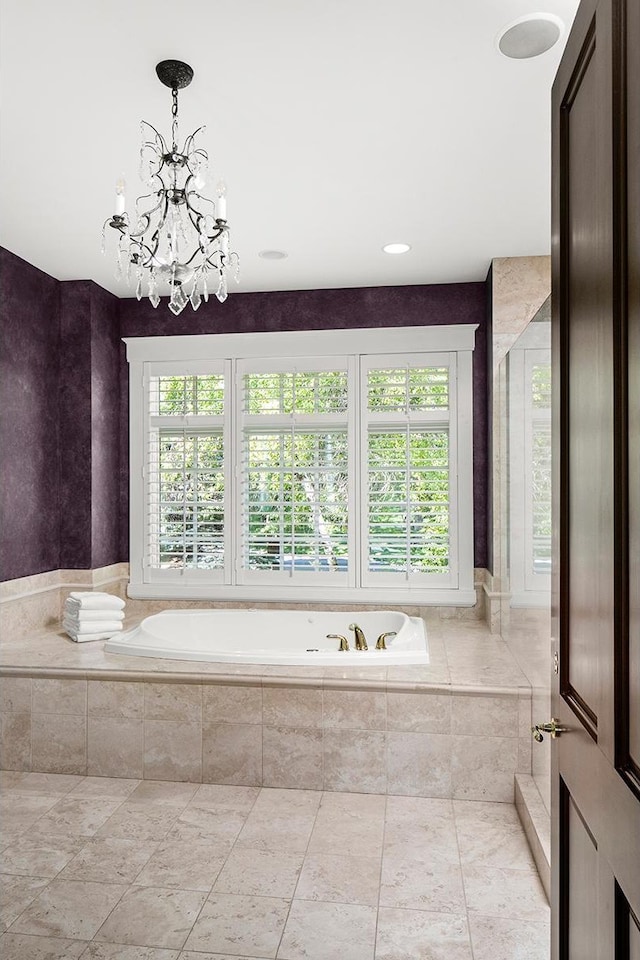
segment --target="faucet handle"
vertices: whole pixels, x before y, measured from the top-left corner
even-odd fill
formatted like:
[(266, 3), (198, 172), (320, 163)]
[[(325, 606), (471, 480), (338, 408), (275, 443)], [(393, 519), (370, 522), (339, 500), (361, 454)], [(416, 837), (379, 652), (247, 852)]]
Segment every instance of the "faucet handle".
[(349, 644), (347, 638), (341, 635), (332, 634), (328, 634), (325, 636), (329, 639), (337, 639), (340, 641), (339, 646), (339, 651), (349, 651)]
[(386, 642), (386, 638), (396, 636), (398, 632), (394, 631), (389, 631), (381, 634), (378, 638), (376, 645), (376, 649), (381, 650), (387, 650)]

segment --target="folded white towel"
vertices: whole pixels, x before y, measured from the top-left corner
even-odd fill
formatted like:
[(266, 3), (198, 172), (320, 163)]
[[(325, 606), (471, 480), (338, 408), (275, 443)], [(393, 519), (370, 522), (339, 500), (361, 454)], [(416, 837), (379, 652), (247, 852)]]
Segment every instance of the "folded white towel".
[(112, 631), (79, 634), (69, 629), (65, 629), (68, 635), (74, 642), (86, 642), (96, 640), (102, 640), (109, 639), (114, 635)]
[(78, 621), (64, 617), (62, 623), (63, 627), (68, 631), (70, 630), (78, 634), (85, 634), (110, 632), (113, 633), (121, 631), (123, 626), (122, 621), (110, 620), (93, 621), (78, 623)]
[(69, 598), (77, 603), (79, 608), (86, 609), (100, 609), (105, 608), (122, 610), (125, 606), (125, 602), (115, 595), (97, 591), (87, 592), (74, 591), (69, 594)]
[(67, 600), (64, 607), (64, 615), (67, 619), (82, 622), (89, 622), (103, 620), (123, 620), (125, 616), (124, 611), (112, 608), (86, 609), (75, 606)]

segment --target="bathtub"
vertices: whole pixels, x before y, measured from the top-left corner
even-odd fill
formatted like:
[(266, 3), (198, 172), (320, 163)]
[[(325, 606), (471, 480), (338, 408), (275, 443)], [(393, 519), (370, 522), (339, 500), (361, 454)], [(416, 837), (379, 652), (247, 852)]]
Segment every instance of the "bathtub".
[[(349, 664), (364, 665), (424, 664), (429, 662), (424, 620), (393, 611), (346, 612), (295, 610), (169, 610), (147, 617), (135, 628), (105, 642), (105, 653), (184, 660), (264, 664), (345, 666)], [(355, 650), (355, 635), (348, 625), (359, 624), (367, 640), (368, 650)], [(397, 635), (386, 638), (387, 650), (375, 649), (378, 636), (392, 631)], [(327, 638), (328, 633), (348, 638), (349, 651), (339, 651), (339, 640)]]

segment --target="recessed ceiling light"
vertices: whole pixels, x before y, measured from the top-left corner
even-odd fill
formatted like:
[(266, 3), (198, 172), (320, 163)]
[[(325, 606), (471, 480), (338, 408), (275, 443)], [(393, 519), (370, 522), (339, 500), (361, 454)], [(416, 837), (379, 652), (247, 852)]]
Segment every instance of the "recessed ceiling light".
[(273, 249), (266, 249), (259, 252), (258, 256), (266, 260), (281, 260), (287, 258), (288, 256), (287, 252), (279, 250)]
[(391, 243), (384, 245), (382, 249), (385, 253), (392, 254), (402, 254), (408, 252), (411, 248), (410, 244), (404, 243)]
[(548, 13), (534, 13), (523, 16), (512, 22), (500, 32), (496, 40), (499, 52), (506, 57), (513, 59), (528, 59), (536, 57), (544, 53), (553, 47), (564, 33), (564, 23), (559, 17)]

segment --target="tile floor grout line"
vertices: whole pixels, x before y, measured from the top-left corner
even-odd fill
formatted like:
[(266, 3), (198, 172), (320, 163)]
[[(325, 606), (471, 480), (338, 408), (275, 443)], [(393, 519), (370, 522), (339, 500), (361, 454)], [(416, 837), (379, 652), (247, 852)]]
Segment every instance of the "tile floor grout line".
[(376, 910), (376, 918), (374, 936), (373, 960), (375, 960), (377, 951), (379, 922), (381, 905), (382, 883), (384, 860), (384, 853), (387, 828), (387, 816), (389, 804), (389, 794), (387, 793), (385, 798), (383, 830), (378, 885), (378, 894)]
[(471, 919), (469, 914), (469, 910), (467, 898), (467, 892), (461, 854), (459, 830), (458, 829), (458, 819), (455, 806), (452, 799), (452, 807), (457, 850), (458, 850), (458, 861), (460, 872), (460, 876), (464, 901), (465, 915), (468, 939), (472, 960), (474, 960), (475, 954), (473, 943), (471, 928)]
[[(169, 843), (168, 836), (178, 820), (193, 803), (197, 804), (196, 795), (203, 784), (197, 784), (194, 792), (183, 805), (155, 804), (171, 811), (170, 824), (166, 826), (161, 839), (148, 841), (153, 851), (137, 872), (133, 880), (121, 882), (117, 880), (85, 881), (72, 878), (68, 881), (78, 885), (90, 882), (100, 887), (123, 887), (123, 892), (101, 922), (90, 941), (63, 934), (21, 934), (13, 929), (18, 920), (43, 894), (94, 840), (103, 838), (96, 838), (96, 830), (92, 835), (66, 834), (53, 835), (73, 841), (78, 841), (79, 848), (64, 865), (51, 877), (35, 878), (28, 874), (7, 874), (6, 876), (46, 881), (28, 905), (13, 919), (6, 932), (11, 935), (38, 936), (70, 940), (87, 945), (80, 956), (88, 956), (91, 942), (101, 943), (106, 941), (95, 941), (95, 937), (132, 890), (159, 889), (174, 895), (177, 891), (201, 895), (203, 899), (180, 947), (165, 947), (161, 949), (174, 950), (178, 954), (185, 950), (186, 943), (201, 915), (225, 866), (236, 849), (244, 849), (237, 846), (239, 838), (251, 815), (259, 804), (260, 798), (274, 791), (279, 792), (286, 788), (259, 787), (246, 813), (242, 812), (242, 824), (231, 841), (229, 849), (222, 859), (222, 864), (208, 890), (193, 890), (182, 887), (166, 887), (161, 883), (153, 885), (140, 885), (136, 881), (151, 859), (163, 845)], [(473, 826), (475, 807), (481, 822), (485, 820), (486, 809), (486, 824), (494, 824), (510, 836), (515, 833), (518, 825), (512, 814), (514, 809), (513, 804), (465, 799), (461, 801), (447, 800), (452, 816), (457, 856), (457, 866), (460, 871), (467, 929), (467, 941), (471, 956), (476, 956), (471, 929), (472, 916), (469, 909), (467, 885), (465, 881), (462, 859), (462, 840), (469, 831), (468, 822)], [(280, 952), (292, 909), (295, 900), (306, 903), (346, 904), (345, 899), (335, 900), (319, 900), (296, 896), (315, 830), (317, 826), (320, 812), (330, 797), (339, 797), (352, 791), (312, 791), (294, 789), (285, 791), (293, 796), (311, 793), (315, 795), (317, 801), (293, 891), (289, 899), (288, 908), (276, 950), (276, 956)], [(475, 846), (467, 850), (467, 866), (488, 870), (516, 872), (519, 876), (534, 878), (538, 874), (533, 864), (524, 861), (524, 850), (519, 852), (516, 843), (513, 851), (507, 851), (514, 863), (503, 866), (485, 862), (485, 857), (480, 857), (477, 863), (474, 859)], [(385, 848), (388, 835), (391, 798), (387, 793), (377, 795), (383, 803), (382, 840), (378, 868), (378, 892), (373, 941), (373, 957), (375, 957), (378, 940)], [(9, 845), (27, 835), (32, 826), (50, 815), (57, 805), (63, 802), (90, 777), (78, 777), (78, 782), (61, 794), (25, 794), (54, 801), (51, 807), (44, 811), (15, 838)], [(510, 921), (515, 925), (521, 924), (526, 931), (526, 924), (533, 924), (540, 929), (548, 928), (548, 920), (506, 917), (492, 904), (487, 907), (489, 912), (473, 912), (473, 919)], [(405, 906), (396, 908), (401, 914), (420, 914), (425, 917), (444, 911), (435, 909), (425, 910), (418, 907)], [(102, 797), (118, 801), (112, 816), (130, 801), (131, 796), (144, 781), (140, 781), (126, 797)], [(5, 791), (2, 795), (11, 798), (19, 807), (21, 794)], [(178, 787), (180, 782), (168, 781), (154, 781), (168, 787)], [(268, 893), (255, 894), (257, 899), (272, 898)], [(52, 834), (42, 836), (43, 843), (51, 841)], [(90, 800), (96, 798), (77, 796), (77, 800)], [(136, 836), (115, 839), (136, 840)], [(277, 849), (265, 851), (277, 856)], [(267, 814), (265, 828), (269, 838)], [(147, 939), (144, 931), (139, 939)], [(150, 947), (141, 942), (138, 947)], [(38, 772), (33, 773), (34, 778), (40, 776)], [(206, 838), (196, 838), (200, 841), (206, 842)], [(176, 840), (176, 845), (186, 841)], [(136, 943), (125, 945), (135, 947)], [(361, 796), (373, 796), (368, 793)], [(219, 785), (232, 787), (236, 785)], [(466, 816), (472, 814), (471, 820)]]
[[(277, 959), (289, 918), (295, 898), (295, 893), (298, 887), (311, 840), (316, 824), (325, 791), (321, 789), (320, 794), (320, 798), (316, 808), (316, 811), (303, 856), (302, 862), (294, 890), (290, 900), (286, 918), (282, 928), (282, 931), (274, 955)], [(324, 784), (324, 775), (322, 781)]]

